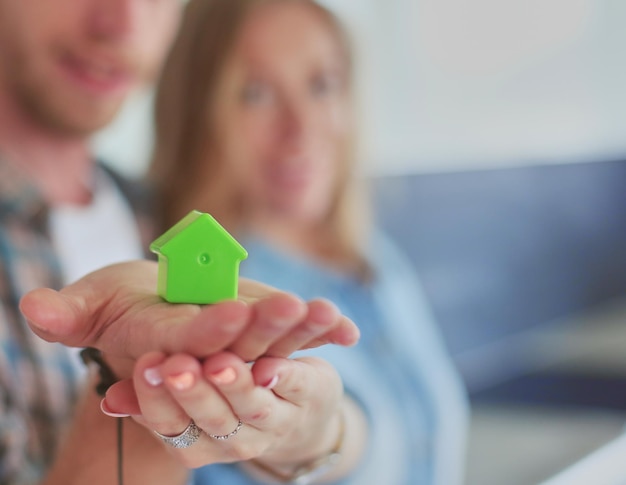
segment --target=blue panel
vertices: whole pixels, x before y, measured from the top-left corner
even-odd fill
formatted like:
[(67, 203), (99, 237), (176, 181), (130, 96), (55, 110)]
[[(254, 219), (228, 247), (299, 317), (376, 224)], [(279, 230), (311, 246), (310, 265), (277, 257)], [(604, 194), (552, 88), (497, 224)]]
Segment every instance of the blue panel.
[(454, 354), (493, 342), (505, 336), (573, 314), (626, 293), (626, 161), (526, 167), (522, 168), (377, 178), (373, 180), (375, 211), (379, 221), (395, 238), (416, 265), (450, 348)]

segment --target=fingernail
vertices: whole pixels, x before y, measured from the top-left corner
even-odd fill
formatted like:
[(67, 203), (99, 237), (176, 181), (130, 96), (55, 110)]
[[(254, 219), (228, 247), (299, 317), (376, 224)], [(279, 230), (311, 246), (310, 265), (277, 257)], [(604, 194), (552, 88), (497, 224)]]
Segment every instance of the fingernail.
[(163, 383), (162, 377), (158, 368), (149, 368), (144, 371), (144, 378), (147, 382), (149, 384), (154, 387), (158, 386)]
[(193, 386), (195, 382), (195, 378), (192, 372), (184, 372), (179, 374), (167, 377), (167, 382), (173, 387), (178, 390), (185, 390), (189, 389)]
[(269, 390), (273, 389), (276, 385), (277, 384), (279, 379), (278, 375), (274, 375), (272, 378), (272, 379), (262, 386), (263, 387)]
[(216, 372), (210, 374), (211, 379), (218, 384), (229, 384), (233, 383), (236, 379), (237, 375), (235, 371), (232, 367), (228, 367)]
[(107, 405), (105, 399), (102, 399), (100, 403), (100, 408), (103, 413), (108, 416), (118, 418), (129, 417), (129, 414), (116, 413), (109, 410)]

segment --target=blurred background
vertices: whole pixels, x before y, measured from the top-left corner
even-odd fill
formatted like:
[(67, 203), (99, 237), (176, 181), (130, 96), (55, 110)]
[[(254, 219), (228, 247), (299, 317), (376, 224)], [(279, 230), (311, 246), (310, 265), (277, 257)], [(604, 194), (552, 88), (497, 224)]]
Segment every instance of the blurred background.
[[(358, 80), (361, 105), (363, 175), (371, 180), (377, 217), (409, 255), (419, 273), (449, 347), (471, 393), (473, 416), (468, 463), (467, 485), (533, 485), (556, 476), (554, 483), (588, 484), (580, 463), (607, 471), (608, 451), (620, 445), (626, 420), (626, 120), (626, 1), (614, 0), (324, 0), (352, 30), (358, 55)], [(94, 143), (98, 154), (125, 174), (138, 177), (145, 169), (152, 140), (150, 117), (152, 92), (137, 93), (112, 127), (99, 134)], [(626, 466), (619, 478), (607, 483), (626, 483)]]

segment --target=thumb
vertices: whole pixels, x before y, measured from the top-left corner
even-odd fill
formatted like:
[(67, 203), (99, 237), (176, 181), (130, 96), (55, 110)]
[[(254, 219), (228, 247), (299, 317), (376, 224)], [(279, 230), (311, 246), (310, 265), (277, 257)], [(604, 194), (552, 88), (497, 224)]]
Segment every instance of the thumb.
[[(125, 312), (132, 303), (132, 295), (139, 295), (155, 294), (157, 275), (157, 264), (149, 261), (135, 261), (111, 265), (91, 273), (59, 291), (46, 288), (35, 289), (24, 296), (20, 303), (20, 309), (34, 333), (48, 341), (59, 342), (71, 346), (92, 346), (111, 321)], [(123, 295), (131, 295), (126, 299)]]
[(85, 303), (82, 298), (61, 293), (48, 288), (41, 288), (30, 291), (22, 298), (19, 305), (20, 310), (26, 319), (28, 324), (33, 332), (45, 340), (52, 342), (62, 341), (67, 345), (79, 344), (83, 339), (79, 328), (80, 316), (84, 311)]

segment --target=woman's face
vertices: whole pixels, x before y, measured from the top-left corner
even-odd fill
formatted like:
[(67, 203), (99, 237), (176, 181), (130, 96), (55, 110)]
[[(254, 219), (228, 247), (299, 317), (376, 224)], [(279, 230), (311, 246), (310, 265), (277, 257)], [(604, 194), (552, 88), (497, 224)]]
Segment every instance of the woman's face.
[(277, 220), (299, 225), (315, 224), (327, 215), (335, 190), (342, 150), (349, 127), (349, 98), (346, 83), (346, 67), (337, 41), (325, 20), (311, 6), (298, 2), (277, 2), (258, 8), (245, 23), (233, 54), (230, 87), (217, 122), (226, 145), (226, 156), (254, 218)]

